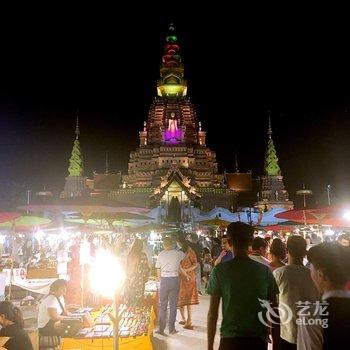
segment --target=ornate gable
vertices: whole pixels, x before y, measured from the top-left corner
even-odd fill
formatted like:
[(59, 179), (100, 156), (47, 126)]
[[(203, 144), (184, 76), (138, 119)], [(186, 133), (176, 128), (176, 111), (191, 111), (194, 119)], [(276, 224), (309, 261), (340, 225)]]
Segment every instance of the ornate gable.
[(169, 171), (165, 175), (161, 177), (160, 184), (159, 186), (155, 188), (151, 198), (158, 199), (162, 197), (169, 188), (169, 187), (175, 183), (177, 183), (180, 188), (185, 192), (189, 199), (193, 200), (198, 199), (201, 197), (197, 192), (195, 187), (190, 184), (191, 180), (188, 176), (184, 176), (174, 161)]

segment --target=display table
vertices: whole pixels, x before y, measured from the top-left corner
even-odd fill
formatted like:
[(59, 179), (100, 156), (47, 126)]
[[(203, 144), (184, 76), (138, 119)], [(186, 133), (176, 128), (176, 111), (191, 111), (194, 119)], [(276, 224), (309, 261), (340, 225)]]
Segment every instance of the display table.
[[(102, 326), (98, 325), (90, 329), (85, 329), (80, 334), (86, 334), (86, 336), (79, 338), (79, 333), (76, 338), (63, 338), (61, 350), (94, 350), (98, 349), (111, 350), (113, 349), (113, 341), (111, 332), (112, 332), (113, 327), (108, 325)], [(120, 350), (153, 350), (151, 339), (153, 333), (155, 322), (155, 314), (152, 307), (151, 311), (147, 333), (140, 336), (119, 337), (119, 344)], [(120, 333), (123, 333), (123, 327), (120, 327)], [(103, 334), (109, 334), (106, 336)]]
[(57, 269), (55, 268), (37, 268), (29, 267), (27, 270), (27, 279), (41, 279), (58, 278)]

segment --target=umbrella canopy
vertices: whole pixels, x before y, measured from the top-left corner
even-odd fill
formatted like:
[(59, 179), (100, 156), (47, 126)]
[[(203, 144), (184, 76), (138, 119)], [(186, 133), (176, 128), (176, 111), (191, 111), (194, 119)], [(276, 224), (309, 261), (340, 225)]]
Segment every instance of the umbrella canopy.
[(95, 213), (90, 216), (90, 219), (94, 219), (110, 221), (115, 220), (153, 220), (153, 218), (148, 217), (148, 216), (130, 212), (112, 212), (114, 213), (106, 212), (101, 212), (99, 213)]
[(137, 233), (155, 231), (162, 231), (167, 230), (169, 229), (169, 225), (165, 225), (152, 223), (149, 223), (144, 225), (135, 227), (127, 230), (130, 233)]
[(93, 206), (83, 205), (28, 205), (24, 206), (18, 207), (18, 209), (32, 212), (39, 212), (62, 213), (79, 213), (84, 216), (89, 216), (93, 214), (100, 213), (114, 213), (118, 212), (139, 213), (146, 213), (150, 210), (144, 207), (122, 206), (115, 207), (107, 206), (97, 206), (91, 205)]
[[(50, 224), (52, 220), (48, 219), (34, 216), (21, 216), (14, 221), (16, 230), (21, 230), (25, 231), (30, 229), (44, 227)], [(11, 228), (13, 225), (13, 221), (7, 221), (9, 222), (4, 222), (0, 224), (0, 228), (6, 228), (4, 229)]]
[(21, 215), (20, 213), (14, 212), (0, 212), (0, 223), (2, 223), (12, 221), (20, 217)]
[[(88, 219), (86, 222), (87, 225), (90, 226), (94, 226), (99, 227), (104, 226), (108, 226), (108, 224), (105, 220), (93, 219)], [(122, 220), (114, 220), (112, 223), (113, 226), (118, 226), (132, 227), (136, 225), (135, 223), (130, 222)], [(81, 225), (85, 224), (85, 219), (67, 219), (64, 221), (77, 224), (81, 224)]]
[(265, 226), (264, 229), (266, 231), (283, 232), (293, 232), (295, 230), (295, 226), (291, 225), (286, 225), (276, 224), (278, 225)]
[(276, 218), (290, 220), (299, 223), (308, 224), (329, 225), (341, 227), (350, 227), (350, 221), (347, 217), (344, 208), (335, 206), (329, 207), (315, 209), (293, 210), (288, 211), (276, 214)]
[(231, 222), (224, 220), (223, 220), (219, 218), (214, 218), (216, 219), (205, 220), (199, 221), (200, 224), (206, 226), (212, 226), (223, 227), (227, 227)]

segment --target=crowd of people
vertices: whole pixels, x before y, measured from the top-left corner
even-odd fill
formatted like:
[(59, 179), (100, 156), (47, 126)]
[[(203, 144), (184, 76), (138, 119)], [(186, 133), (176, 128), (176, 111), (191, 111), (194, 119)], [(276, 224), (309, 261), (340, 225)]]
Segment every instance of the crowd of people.
[(349, 238), (345, 235), (341, 236), (337, 242), (326, 242), (312, 246), (307, 252), (307, 242), (302, 236), (294, 235), (288, 238), (286, 245), (278, 238), (274, 239), (269, 247), (269, 240), (254, 236), (253, 227), (241, 223), (233, 223), (228, 226), (227, 237), (233, 257), (230, 261), (217, 264), (210, 275), (207, 290), (210, 297), (210, 305), (208, 315), (208, 350), (213, 350), (219, 306), (221, 300), (223, 317), (220, 330), (220, 350), (251, 349), (267, 349), (268, 342), (272, 342), (273, 350), (301, 349), (299, 350), (342, 349), (347, 342), (347, 335), (350, 331), (350, 294), (349, 290), (350, 270), (350, 255)]
[[(164, 250), (159, 254), (156, 265), (160, 286), (160, 303), (157, 333), (163, 336), (167, 325), (169, 334), (177, 334), (176, 324), (177, 308), (179, 311), (178, 324), (187, 329), (193, 329), (191, 307), (199, 303), (202, 285), (210, 296), (210, 303), (207, 326), (208, 340), (208, 350), (213, 349), (220, 302), (222, 303), (222, 321), (220, 329), (220, 350), (251, 349), (267, 349), (269, 342), (274, 350), (298, 349), (302, 350), (341, 349), (346, 343), (346, 335), (350, 330), (350, 247), (348, 234), (341, 234), (336, 241), (311, 244), (310, 239), (297, 234), (289, 236), (259, 237), (251, 226), (241, 223), (231, 223), (227, 229), (227, 233), (221, 237), (221, 242), (216, 238), (199, 241), (196, 233), (188, 236), (181, 235), (176, 238), (167, 237), (163, 239)], [(166, 308), (170, 308), (168, 323), (166, 319)], [(197, 274), (202, 278), (198, 282)]]
[[(205, 292), (211, 296), (207, 322), (207, 350), (213, 349), (220, 304), (222, 302), (222, 320), (220, 328), (220, 350), (251, 349), (267, 349), (268, 343), (272, 343), (272, 350), (298, 349), (302, 350), (339, 349), (345, 344), (350, 327), (350, 252), (349, 235), (341, 234), (335, 242), (327, 242), (310, 245), (310, 241), (299, 235), (267, 237), (263, 238), (255, 234), (251, 226), (239, 222), (230, 224), (221, 239), (214, 237), (204, 239), (196, 234), (175, 233), (163, 236), (163, 249), (158, 255), (154, 264), (147, 242), (136, 238), (128, 249), (124, 249), (122, 254), (126, 275), (122, 302), (131, 305), (142, 305), (146, 283), (151, 275), (155, 273), (159, 283), (159, 304), (157, 333), (161, 335), (178, 333), (179, 326), (191, 330), (197, 326), (193, 324), (192, 308), (200, 302), (200, 295)], [(64, 279), (58, 279), (51, 285), (50, 293), (41, 300), (38, 313), (39, 349), (60, 349), (59, 325), (69, 314), (66, 309), (64, 297), (70, 284)], [(19, 308), (13, 306), (12, 302), (4, 301), (0, 303), (0, 336), (11, 337), (4, 347), (9, 350), (33, 349), (29, 338), (23, 328), (23, 319)], [(79, 277), (72, 273), (71, 279), (78, 281)]]

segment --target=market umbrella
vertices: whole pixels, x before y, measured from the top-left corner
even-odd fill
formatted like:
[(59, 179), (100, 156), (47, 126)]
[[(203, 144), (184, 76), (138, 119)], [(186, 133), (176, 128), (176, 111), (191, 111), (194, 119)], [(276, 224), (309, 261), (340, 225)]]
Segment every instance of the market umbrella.
[[(65, 222), (73, 223), (77, 224), (81, 224), (81, 225), (85, 224), (89, 226), (94, 226), (99, 227), (108, 226), (109, 224), (105, 221), (101, 219), (102, 220), (94, 219), (89, 219), (86, 221), (83, 219), (80, 218), (76, 219), (65, 219)], [(113, 220), (111, 224), (114, 226), (126, 226), (131, 227), (136, 225), (135, 223), (129, 222), (125, 220)]]
[(15, 212), (0, 212), (0, 223), (13, 221), (14, 220), (20, 217), (22, 214)]
[(329, 207), (313, 209), (292, 210), (276, 214), (275, 217), (281, 219), (285, 219), (291, 221), (304, 224), (309, 224), (328, 225), (342, 227), (350, 227), (350, 220), (346, 218), (344, 208), (336, 206)]
[(17, 219), (5, 222), (0, 223), (0, 229), (2, 228), (6, 229), (7, 228), (12, 228), (14, 224), (15, 225), (15, 229), (19, 231), (26, 231), (31, 230), (35, 228), (41, 228), (46, 226), (50, 224), (51, 220), (50, 219), (34, 216), (19, 216), (21, 217), (17, 217)]
[(109, 221), (116, 220), (154, 220), (154, 219), (147, 216), (136, 213), (128, 212), (111, 212), (113, 213), (107, 212), (101, 212), (99, 213), (93, 213), (90, 217), (90, 219), (96, 219)]
[(272, 225), (263, 227), (264, 230), (266, 231), (283, 232), (293, 232), (295, 230), (295, 226), (291, 225), (284, 225), (278, 224), (276, 225)]
[(224, 220), (221, 219), (217, 217), (214, 219), (212, 219), (199, 221), (200, 224), (206, 226), (214, 226), (223, 227), (227, 227), (231, 222)]
[(148, 224), (143, 225), (128, 229), (128, 232), (131, 233), (138, 233), (154, 231), (163, 231), (169, 229), (169, 226), (165, 224), (148, 223)]
[(140, 213), (145, 213), (149, 212), (149, 209), (145, 207), (141, 207), (129, 206), (123, 204), (120, 206), (109, 206), (87, 205), (31, 205), (21, 206), (17, 209), (33, 212), (37, 212), (64, 213), (64, 212), (79, 213), (84, 216), (89, 216), (95, 213), (113, 213), (117, 212)]

